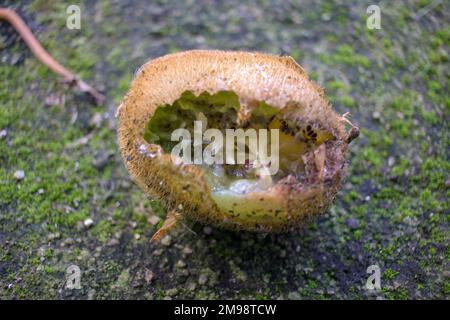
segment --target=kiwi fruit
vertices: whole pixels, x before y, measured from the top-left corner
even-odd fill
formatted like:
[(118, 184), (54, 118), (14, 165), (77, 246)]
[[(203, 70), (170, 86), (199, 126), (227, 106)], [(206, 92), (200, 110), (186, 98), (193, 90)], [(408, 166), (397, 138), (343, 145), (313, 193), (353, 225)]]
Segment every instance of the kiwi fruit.
[[(296, 227), (325, 211), (333, 201), (346, 174), (348, 144), (359, 135), (359, 130), (343, 115), (336, 114), (328, 103), (321, 88), (309, 79), (304, 70), (290, 57), (250, 52), (236, 52), (211, 50), (196, 50), (171, 54), (149, 61), (137, 71), (130, 88), (117, 110), (119, 147), (123, 160), (133, 179), (149, 196), (159, 198), (169, 214), (162, 226), (152, 238), (158, 240), (182, 219), (189, 218), (200, 222), (230, 229), (264, 232), (280, 232)], [(175, 143), (169, 137), (176, 128), (184, 128), (192, 133), (194, 120), (203, 121), (208, 128), (214, 128), (224, 132), (230, 128), (279, 129), (279, 171), (272, 176), (263, 175), (249, 164), (221, 164), (207, 165), (175, 162), (170, 153)]]

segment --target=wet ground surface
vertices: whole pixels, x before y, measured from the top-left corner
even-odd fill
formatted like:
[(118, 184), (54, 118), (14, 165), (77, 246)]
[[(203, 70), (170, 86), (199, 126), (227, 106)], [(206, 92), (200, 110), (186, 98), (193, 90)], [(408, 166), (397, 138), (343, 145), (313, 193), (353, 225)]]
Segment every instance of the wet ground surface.
[[(42, 43), (55, 58), (105, 93), (107, 98), (103, 106), (92, 105), (83, 95), (69, 88), (35, 59), (9, 25), (0, 24), (0, 298), (102, 299), (109, 298), (158, 299), (179, 298), (322, 299), (403, 299), (448, 298), (450, 292), (449, 271), (449, 109), (449, 5), (436, 1), (381, 1), (381, 30), (371, 30), (366, 27), (368, 2), (329, 1), (261, 1), (256, 4), (246, 4), (241, 1), (159, 1), (88, 1), (81, 5), (81, 30), (66, 29), (66, 8), (71, 3), (34, 1), (19, 5), (7, 1), (5, 5), (17, 9)], [(115, 110), (128, 87), (134, 71), (147, 60), (167, 53), (196, 48), (210, 48), (259, 51), (293, 56), (323, 88), (338, 113), (350, 112), (352, 121), (362, 128), (361, 137), (351, 146), (349, 175), (334, 205), (315, 222), (295, 232), (264, 236), (244, 232), (236, 233), (188, 222), (159, 243), (148, 243), (157, 222), (166, 215), (157, 200), (147, 198), (131, 181), (122, 163), (117, 148)], [(374, 292), (366, 290), (367, 268), (376, 264), (381, 270), (381, 289)], [(81, 269), (81, 289), (66, 289), (66, 270), (73, 264)]]

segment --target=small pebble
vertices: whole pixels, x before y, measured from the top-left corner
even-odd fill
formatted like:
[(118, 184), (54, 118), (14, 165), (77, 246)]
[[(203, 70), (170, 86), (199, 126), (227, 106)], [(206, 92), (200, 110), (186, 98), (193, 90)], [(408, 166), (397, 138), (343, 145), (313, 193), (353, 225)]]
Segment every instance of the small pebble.
[(4, 129), (0, 131), (0, 139), (2, 139), (6, 137), (7, 135), (7, 131)]
[(97, 128), (100, 128), (103, 120), (103, 117), (101, 113), (95, 113), (90, 120), (90, 125)]
[(69, 237), (70, 238), (68, 238), (61, 244), (64, 246), (69, 246), (73, 244), (74, 244), (74, 239)]
[(161, 219), (157, 216), (156, 215), (152, 215), (150, 216), (149, 216), (147, 220), (151, 225), (155, 225), (158, 224)]
[(332, 289), (327, 289), (327, 294), (332, 296), (335, 295), (335, 291)]
[(46, 106), (57, 106), (61, 104), (61, 98), (54, 94), (50, 94), (52, 95), (47, 96), (44, 101)]
[(120, 243), (118, 239), (114, 238), (110, 239), (107, 243), (107, 246), (115, 246), (119, 244)]
[(372, 114), (373, 119), (380, 119), (381, 114), (379, 113), (381, 112), (376, 111), (375, 110)]
[(92, 164), (96, 169), (101, 170), (106, 167), (106, 166), (108, 163), (111, 156), (112, 155), (108, 153), (104, 153), (99, 156), (92, 161)]
[(61, 236), (62, 235), (58, 232), (54, 233), (47, 234), (49, 235), (47, 237), (49, 241), (56, 240), (54, 239), (59, 239)]
[(171, 244), (171, 236), (169, 235), (164, 236), (161, 240), (161, 244), (164, 246), (170, 246)]
[(178, 289), (176, 288), (172, 288), (167, 290), (166, 289), (166, 293), (168, 297), (170, 297), (174, 296), (178, 294)]
[(154, 276), (154, 274), (151, 270), (147, 269), (145, 269), (145, 280), (147, 284), (150, 284)]
[(296, 291), (292, 291), (294, 292), (289, 292), (288, 295), (288, 300), (299, 300), (301, 299), (301, 295)]
[(14, 173), (14, 177), (16, 180), (20, 180), (24, 179), (25, 175), (24, 171), (22, 170), (18, 170)]
[(388, 160), (388, 166), (391, 167), (395, 164), (395, 158), (393, 157), (389, 157)]
[(89, 218), (85, 219), (83, 223), (85, 227), (89, 228), (90, 227), (94, 224), (94, 223), (93, 219)]
[(187, 289), (190, 291), (195, 291), (196, 287), (196, 284), (193, 282), (192, 282), (187, 285)]
[(203, 229), (203, 233), (207, 235), (211, 235), (213, 230), (212, 229), (210, 226), (205, 226)]
[(331, 19), (331, 14), (329, 13), (323, 13), (321, 16), (322, 20), (325, 21), (330, 21)]
[(199, 277), (198, 282), (201, 285), (207, 284), (206, 283), (208, 280), (208, 278), (206, 274), (201, 274)]
[(88, 300), (95, 300), (95, 298), (96, 290), (94, 289), (90, 289), (88, 292)]
[(186, 263), (182, 260), (179, 260), (176, 265), (177, 267), (182, 268), (186, 267)]
[(179, 269), (176, 274), (177, 274), (177, 277), (182, 278), (187, 278), (189, 276), (190, 272), (185, 268), (181, 269)]

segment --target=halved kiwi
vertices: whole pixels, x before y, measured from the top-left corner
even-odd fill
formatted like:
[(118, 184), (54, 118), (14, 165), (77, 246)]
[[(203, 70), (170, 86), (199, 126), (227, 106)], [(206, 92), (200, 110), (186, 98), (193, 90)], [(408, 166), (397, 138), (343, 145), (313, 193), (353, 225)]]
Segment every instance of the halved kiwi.
[[(202, 51), (189, 51), (170, 55), (153, 60), (141, 67), (132, 83), (129, 91), (118, 109), (119, 125), (118, 134), (120, 150), (126, 166), (137, 183), (147, 194), (160, 199), (169, 212), (165, 223), (153, 238), (159, 240), (180, 218), (189, 217), (202, 222), (233, 229), (267, 232), (283, 231), (296, 226), (324, 211), (333, 201), (345, 174), (347, 145), (360, 132), (353, 125), (349, 132), (345, 131), (346, 118), (335, 113), (325, 99), (322, 89), (310, 81), (303, 70), (292, 58), (246, 52)], [(175, 162), (169, 155), (175, 143), (169, 138), (173, 130), (183, 127), (192, 133), (194, 120), (204, 121), (207, 128), (220, 129), (223, 133), (227, 129), (279, 129), (279, 170), (274, 176), (265, 175), (249, 164), (198, 165)]]

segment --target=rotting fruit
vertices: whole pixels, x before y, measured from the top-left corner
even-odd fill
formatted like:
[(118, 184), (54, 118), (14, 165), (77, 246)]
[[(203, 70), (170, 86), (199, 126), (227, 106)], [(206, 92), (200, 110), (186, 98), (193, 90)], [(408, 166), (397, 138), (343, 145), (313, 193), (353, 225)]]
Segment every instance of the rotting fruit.
[[(119, 120), (118, 137), (120, 150), (125, 164), (136, 183), (149, 195), (160, 199), (168, 212), (166, 219), (161, 227), (151, 239), (158, 240), (182, 219), (186, 217), (205, 223), (236, 230), (246, 230), (264, 232), (277, 232), (290, 229), (325, 211), (335, 198), (346, 172), (346, 153), (348, 144), (359, 135), (359, 130), (348, 121), (345, 115), (341, 116), (333, 111), (324, 96), (323, 90), (309, 79), (303, 69), (290, 57), (283, 57), (258, 53), (196, 50), (167, 55), (148, 62), (139, 69), (126, 96), (116, 112)], [(170, 151), (174, 144), (169, 137), (174, 129), (182, 127), (192, 131), (193, 120), (203, 120), (208, 127), (224, 130), (228, 128), (256, 128), (279, 129), (279, 171), (269, 178), (260, 175), (248, 165), (201, 165), (177, 163), (172, 160)]]

